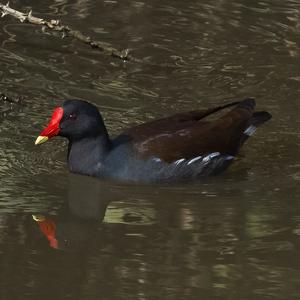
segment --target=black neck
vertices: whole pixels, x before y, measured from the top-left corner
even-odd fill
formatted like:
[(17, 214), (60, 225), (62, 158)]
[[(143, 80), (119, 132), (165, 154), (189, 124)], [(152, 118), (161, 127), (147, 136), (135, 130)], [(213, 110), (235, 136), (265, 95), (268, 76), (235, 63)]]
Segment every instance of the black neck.
[(111, 142), (107, 133), (101, 134), (101, 135), (74, 140), (69, 140), (68, 159), (68, 165), (71, 172), (78, 173), (93, 176), (100, 175), (104, 160), (109, 151), (111, 150), (112, 146)]

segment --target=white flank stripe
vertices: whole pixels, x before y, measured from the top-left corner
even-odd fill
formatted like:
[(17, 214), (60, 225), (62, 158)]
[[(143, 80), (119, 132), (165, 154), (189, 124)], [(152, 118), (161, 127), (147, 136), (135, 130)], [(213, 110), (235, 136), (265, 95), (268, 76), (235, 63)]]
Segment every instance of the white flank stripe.
[(189, 165), (194, 162), (202, 158), (202, 156), (197, 156), (199, 157), (196, 157), (188, 161), (187, 165)]
[(185, 161), (185, 158), (181, 158), (183, 159), (180, 159), (174, 162), (174, 164), (178, 165), (184, 161)]
[(159, 158), (154, 157), (153, 160), (153, 161), (157, 162), (161, 162), (161, 159)]
[(229, 155), (227, 156), (226, 156), (225, 160), (230, 160), (234, 159), (234, 156)]
[(207, 162), (213, 158), (220, 155), (220, 153), (219, 152), (216, 152), (212, 153), (208, 155), (203, 158), (203, 162)]

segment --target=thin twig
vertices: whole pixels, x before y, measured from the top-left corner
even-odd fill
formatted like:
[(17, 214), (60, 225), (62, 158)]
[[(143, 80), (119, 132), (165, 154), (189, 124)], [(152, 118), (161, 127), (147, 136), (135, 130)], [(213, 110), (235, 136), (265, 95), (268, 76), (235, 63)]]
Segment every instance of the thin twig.
[(71, 29), (69, 26), (63, 25), (61, 24), (60, 20), (55, 20), (53, 19), (49, 21), (33, 16), (32, 10), (28, 13), (24, 13), (16, 10), (10, 7), (8, 2), (6, 5), (0, 4), (0, 9), (1, 17), (6, 17), (4, 16), (9, 15), (17, 19), (23, 23), (28, 23), (42, 26), (43, 30), (47, 29), (63, 33), (62, 34), (62, 37), (70, 36), (103, 52), (104, 54), (126, 61), (142, 62), (142, 60), (134, 57), (129, 53), (128, 49), (121, 51), (108, 46), (104, 43), (99, 41), (94, 41), (89, 37), (79, 31)]
[(9, 97), (6, 95), (2, 93), (0, 93), (0, 103), (4, 102), (12, 104), (23, 104), (23, 100), (25, 100), (20, 96), (16, 98)]

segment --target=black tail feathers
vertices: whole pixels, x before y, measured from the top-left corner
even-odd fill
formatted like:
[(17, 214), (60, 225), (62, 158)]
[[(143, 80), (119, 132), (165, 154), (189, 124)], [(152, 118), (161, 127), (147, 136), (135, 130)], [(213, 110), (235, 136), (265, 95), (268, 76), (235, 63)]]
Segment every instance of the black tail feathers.
[(257, 128), (258, 127), (272, 118), (272, 115), (269, 113), (265, 111), (261, 111), (257, 112), (254, 112), (252, 116), (249, 121), (248, 125), (245, 130), (241, 139), (241, 145), (251, 136), (254, 134)]
[[(257, 112), (253, 112), (252, 116), (249, 121), (249, 126), (251, 125), (257, 127), (264, 123), (273, 117), (272, 116), (270, 113), (269, 113), (265, 111), (259, 111)], [(254, 110), (256, 103), (254, 99), (252, 98), (247, 98), (244, 100), (240, 101), (237, 107), (241, 108), (245, 108), (250, 110)]]
[(265, 111), (260, 111), (258, 112), (254, 112), (250, 120), (249, 124), (254, 126), (257, 127), (264, 123), (272, 118), (272, 115), (269, 113)]

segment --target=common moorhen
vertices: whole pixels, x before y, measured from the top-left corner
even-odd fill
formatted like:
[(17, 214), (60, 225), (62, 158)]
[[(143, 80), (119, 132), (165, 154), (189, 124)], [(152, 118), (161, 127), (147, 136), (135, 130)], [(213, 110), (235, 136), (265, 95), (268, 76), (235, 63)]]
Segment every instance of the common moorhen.
[[(205, 110), (199, 110), (176, 114), (172, 116), (148, 122), (130, 128), (111, 140), (97, 107), (85, 101), (79, 100), (66, 100), (61, 107), (56, 108), (48, 125), (36, 140), (35, 145), (40, 144), (57, 135), (69, 139), (68, 154), (68, 165), (71, 172), (99, 177), (135, 181), (153, 182), (191, 179), (219, 173), (231, 164), (244, 142), (255, 132), (256, 128), (271, 118), (270, 114), (264, 111), (254, 112), (255, 100), (251, 99), (246, 99), (242, 101), (235, 102)], [(208, 117), (222, 110), (231, 106), (235, 107), (215, 120), (208, 120)]]

